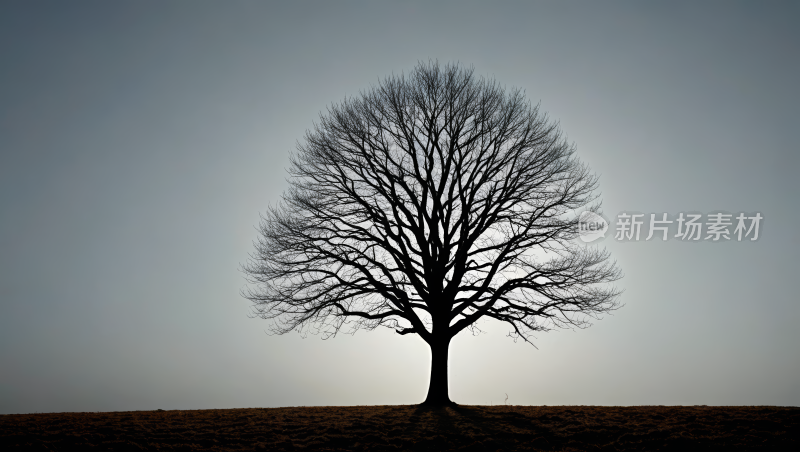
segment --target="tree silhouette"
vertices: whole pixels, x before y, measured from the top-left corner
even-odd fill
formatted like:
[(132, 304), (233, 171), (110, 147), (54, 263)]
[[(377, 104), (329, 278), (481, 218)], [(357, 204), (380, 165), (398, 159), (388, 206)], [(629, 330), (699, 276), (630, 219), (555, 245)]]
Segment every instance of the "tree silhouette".
[(409, 75), (388, 77), (360, 95), (329, 107), (291, 156), (289, 187), (280, 201), (262, 216), (259, 238), (244, 271), (251, 286), (242, 295), (253, 302), (255, 316), (273, 320), (272, 331), (281, 334), (294, 330), (334, 335), (344, 327), (372, 330), (379, 326), (393, 328), (400, 335), (417, 334), (431, 347), (431, 372), (426, 404), (449, 404), (447, 368), (450, 339), (465, 329), (477, 333), (476, 321), (486, 316), (511, 325), (509, 336), (530, 342), (532, 333), (558, 327), (588, 327), (588, 320), (617, 308), (618, 290), (605, 284), (621, 277), (606, 251), (577, 244), (578, 229), (576, 210), (600, 211), (595, 193), (597, 179), (578, 159), (558, 128), (516, 88), (509, 91), (459, 65), (420, 64)]

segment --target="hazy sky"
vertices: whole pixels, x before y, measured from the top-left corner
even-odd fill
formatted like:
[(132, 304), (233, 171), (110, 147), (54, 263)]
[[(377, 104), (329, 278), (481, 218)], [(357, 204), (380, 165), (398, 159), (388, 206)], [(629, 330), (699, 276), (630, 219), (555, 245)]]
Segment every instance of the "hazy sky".
[(451, 399), (466, 404), (507, 403), (561, 405), (800, 405), (800, 302), (797, 292), (799, 202), (797, 131), (800, 126), (800, 5), (796, 2), (483, 2), (389, 3), (327, 2), (6, 2), (0, 3), (0, 413), (332, 405), (413, 404), (425, 399), (430, 351), (421, 339), (382, 330), (323, 340), (318, 336), (267, 336), (267, 321), (249, 318), (250, 303), (238, 295), (245, 283), (238, 266), (248, 259), (260, 213), (277, 201), (284, 187), (289, 153), (324, 109), (389, 75), (411, 70), (418, 61), (459, 62), (509, 87), (522, 87), (577, 145), (579, 156), (599, 175), (606, 217), (613, 221), (619, 212), (667, 213), (761, 213), (758, 241), (615, 241), (610, 235), (603, 242), (624, 271), (622, 309), (584, 330), (539, 334), (535, 348), (506, 338), (507, 327), (486, 321), (483, 336), (457, 335), (450, 353)]

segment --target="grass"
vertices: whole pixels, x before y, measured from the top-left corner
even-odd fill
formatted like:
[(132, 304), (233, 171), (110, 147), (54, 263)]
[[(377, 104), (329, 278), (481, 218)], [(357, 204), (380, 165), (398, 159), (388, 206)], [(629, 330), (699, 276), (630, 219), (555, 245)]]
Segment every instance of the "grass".
[(637, 450), (800, 450), (800, 409), (792, 407), (671, 407), (651, 406), (629, 407), (563, 406), (458, 406), (449, 407), (395, 406), (251, 408), (218, 410), (113, 412), (105, 413), (53, 413), (0, 415), (0, 450), (162, 450), (181, 451), (204, 450), (226, 451), (265, 450), (427, 450), (431, 451), (454, 450), (476, 451), (515, 450), (577, 451), (588, 450), (630, 451)]

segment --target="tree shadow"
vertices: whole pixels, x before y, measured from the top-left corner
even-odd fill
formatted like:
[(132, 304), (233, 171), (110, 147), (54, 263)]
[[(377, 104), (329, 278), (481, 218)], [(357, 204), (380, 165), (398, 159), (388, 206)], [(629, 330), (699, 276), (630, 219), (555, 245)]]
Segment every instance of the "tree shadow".
[(410, 427), (408, 433), (415, 433), (423, 438), (422, 444), (418, 443), (414, 449), (422, 450), (443, 447), (450, 449), (481, 450), (515, 449), (522, 445), (544, 449), (560, 449), (566, 445), (565, 440), (559, 433), (510, 407), (487, 407), (451, 404), (443, 406), (418, 405), (409, 418)]

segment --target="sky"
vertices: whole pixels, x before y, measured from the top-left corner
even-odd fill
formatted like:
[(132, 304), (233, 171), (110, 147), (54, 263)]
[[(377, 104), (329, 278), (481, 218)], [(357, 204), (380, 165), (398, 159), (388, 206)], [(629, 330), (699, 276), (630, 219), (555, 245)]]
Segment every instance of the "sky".
[[(607, 247), (622, 271), (623, 307), (582, 330), (559, 330), (536, 335), (535, 347), (506, 338), (507, 326), (487, 321), (479, 324), (485, 333), (473, 338), (466, 330), (451, 342), (450, 399), (465, 405), (800, 405), (800, 306), (796, 286), (798, 243), (798, 168), (800, 5), (795, 2), (244, 2), (76, 2), (10, 1), (0, 4), (0, 413), (345, 405), (401, 405), (424, 401), (428, 385), (429, 349), (420, 338), (385, 329), (332, 338), (267, 335), (268, 321), (252, 317), (240, 266), (247, 261), (261, 213), (277, 202), (286, 186), (288, 155), (327, 107), (425, 61), (457, 62), (509, 88), (518, 87), (560, 126), (582, 160), (599, 176), (604, 215), (612, 229), (595, 246)], [(758, 240), (728, 240), (614, 240), (614, 222), (625, 212), (677, 216), (681, 213), (761, 214)]]

